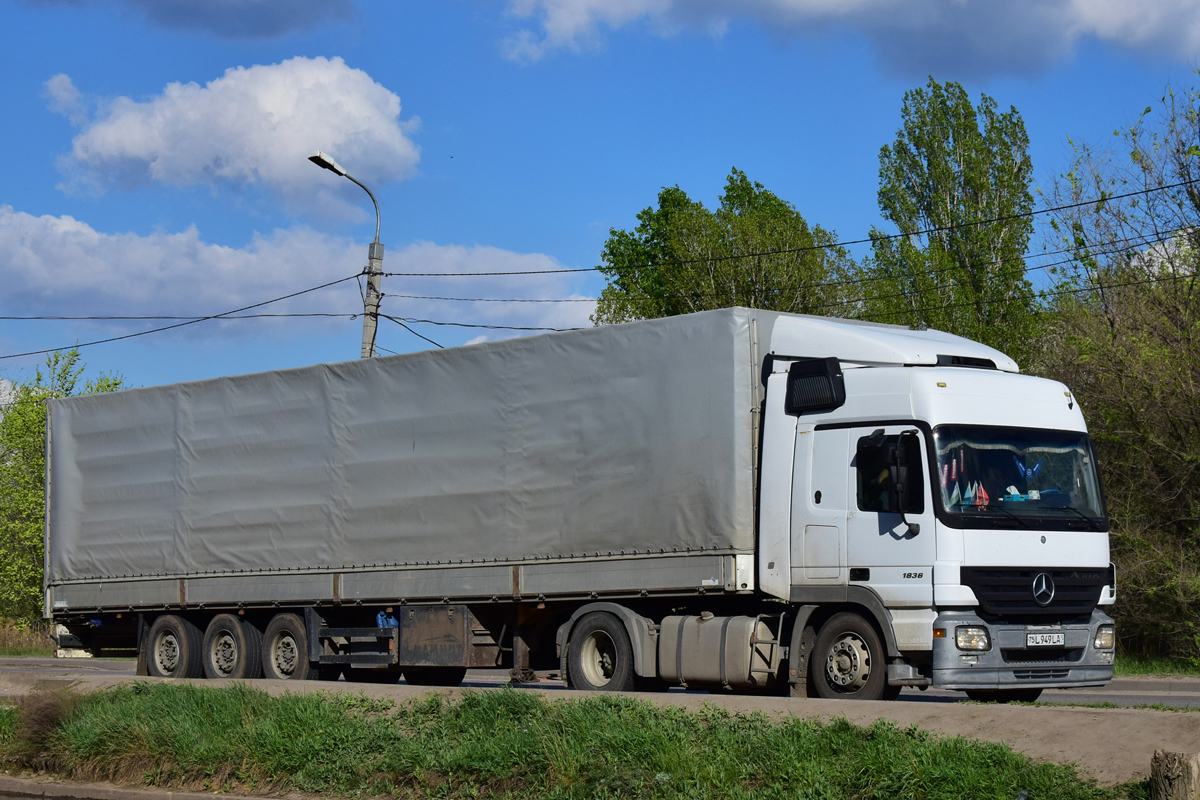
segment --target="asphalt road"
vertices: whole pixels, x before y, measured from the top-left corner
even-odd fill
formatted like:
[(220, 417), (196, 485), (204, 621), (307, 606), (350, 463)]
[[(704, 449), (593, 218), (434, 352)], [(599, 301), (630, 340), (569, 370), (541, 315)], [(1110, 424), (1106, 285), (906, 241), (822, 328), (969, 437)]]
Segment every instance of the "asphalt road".
[[(1132, 707), (1162, 705), (1171, 708), (1200, 708), (1200, 677), (1136, 677), (1120, 677), (1104, 688), (1048, 690), (1043, 693), (1041, 702), (1068, 705), (1110, 704), (1121, 707)], [(135, 663), (131, 660), (83, 658), (73, 659), (31, 658), (0, 658), (0, 695), (20, 693), (37, 682), (66, 685), (75, 681), (94, 682), (88, 679), (105, 678), (117, 682), (135, 679)], [(897, 703), (957, 703), (967, 699), (962, 692), (932, 689), (924, 690), (904, 689)], [(507, 671), (471, 670), (463, 684), (464, 688), (490, 688), (507, 683)], [(567, 690), (554, 673), (540, 673), (541, 680), (531, 686), (545, 690)], [(684, 693), (679, 689), (672, 689), (670, 693)], [(687, 692), (691, 694), (707, 694), (707, 692)]]

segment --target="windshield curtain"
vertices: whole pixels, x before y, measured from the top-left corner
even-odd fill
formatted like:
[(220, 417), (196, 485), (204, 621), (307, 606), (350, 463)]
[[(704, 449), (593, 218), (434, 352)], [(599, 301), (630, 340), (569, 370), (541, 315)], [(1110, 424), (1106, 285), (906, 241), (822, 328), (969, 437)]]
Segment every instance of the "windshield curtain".
[(1091, 440), (1087, 434), (1078, 432), (980, 426), (946, 425), (933, 429), (938, 472), (934, 483), (940, 483), (943, 509), (948, 513), (965, 516), (999, 513), (1024, 517), (1080, 516), (1099, 520), (1106, 516)]

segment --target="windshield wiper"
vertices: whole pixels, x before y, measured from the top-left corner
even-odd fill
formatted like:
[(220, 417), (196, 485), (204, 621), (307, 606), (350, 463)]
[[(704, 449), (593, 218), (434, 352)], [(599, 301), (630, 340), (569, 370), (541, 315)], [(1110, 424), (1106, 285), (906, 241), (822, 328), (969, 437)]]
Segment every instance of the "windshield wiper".
[(1083, 520), (1094, 530), (1101, 530), (1100, 521), (1086, 515), (1078, 509), (1073, 506), (1067, 505), (1062, 506), (1047, 506), (1043, 508), (1055, 510), (1059, 509), (1072, 512), (1078, 516)]
[(965, 504), (960, 502), (951, 505), (950, 508), (959, 508), (961, 514), (963, 510), (973, 510), (977, 512), (984, 510), (993, 510), (1001, 512), (1018, 523), (1025, 528), (1031, 527), (1026, 521), (999, 505), (976, 506), (973, 504)]

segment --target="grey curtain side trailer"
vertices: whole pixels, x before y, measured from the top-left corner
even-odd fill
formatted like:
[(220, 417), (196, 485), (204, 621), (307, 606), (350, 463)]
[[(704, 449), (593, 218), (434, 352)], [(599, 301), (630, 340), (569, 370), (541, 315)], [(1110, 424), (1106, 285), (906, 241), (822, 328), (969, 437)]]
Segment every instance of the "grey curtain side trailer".
[(504, 668), (518, 681), (550, 669), (578, 688), (619, 690), (680, 685), (868, 699), (893, 698), (904, 686), (962, 688), (976, 697), (1030, 698), (1046, 686), (1100, 685), (1111, 678), (1115, 580), (1108, 558), (1107, 520), (1086, 425), (1066, 386), (1023, 375), (1003, 352), (942, 332), (735, 308), (477, 345), (55, 400), (48, 405), (46, 615), (67, 628), (62, 644), (137, 650), (140, 671), (156, 676), (362, 680), (454, 685), (469, 668)]

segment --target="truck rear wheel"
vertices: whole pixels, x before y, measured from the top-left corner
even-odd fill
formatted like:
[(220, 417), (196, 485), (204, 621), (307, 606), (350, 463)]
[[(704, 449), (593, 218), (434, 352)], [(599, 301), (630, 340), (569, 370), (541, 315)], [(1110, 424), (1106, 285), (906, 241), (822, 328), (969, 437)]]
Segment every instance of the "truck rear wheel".
[(233, 614), (219, 614), (209, 623), (203, 639), (203, 668), (205, 676), (211, 679), (251, 679), (261, 676), (261, 660), (262, 634), (252, 624)]
[(843, 612), (835, 615), (826, 622), (819, 631), (813, 653), (810, 671), (818, 695), (823, 698), (872, 700), (895, 699), (895, 693), (888, 691), (885, 654), (880, 639), (873, 626), (858, 614)]
[(606, 612), (598, 611), (583, 616), (571, 632), (568, 656), (568, 678), (573, 688), (591, 691), (633, 691), (635, 676), (631, 644), (623, 624), (617, 617)]
[(196, 625), (178, 615), (162, 615), (155, 620), (148, 633), (147, 652), (147, 668), (151, 676), (167, 678), (198, 678), (204, 675), (202, 660), (202, 636)]
[(307, 634), (303, 621), (295, 614), (285, 613), (276, 615), (268, 625), (263, 636), (261, 662), (264, 678), (281, 680), (303, 680), (316, 679), (318, 675), (317, 670), (308, 660), (308, 645)]
[(404, 679), (409, 685), (420, 686), (435, 686), (452, 687), (459, 686), (465, 677), (467, 669), (463, 667), (426, 667), (422, 668), (410, 668), (403, 671)]
[(979, 702), (995, 702), (999, 703), (1018, 702), (1036, 702), (1042, 693), (1042, 688), (1021, 688), (1019, 689), (975, 690), (965, 690), (969, 699)]

